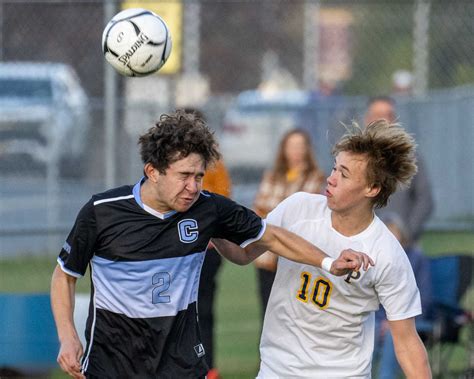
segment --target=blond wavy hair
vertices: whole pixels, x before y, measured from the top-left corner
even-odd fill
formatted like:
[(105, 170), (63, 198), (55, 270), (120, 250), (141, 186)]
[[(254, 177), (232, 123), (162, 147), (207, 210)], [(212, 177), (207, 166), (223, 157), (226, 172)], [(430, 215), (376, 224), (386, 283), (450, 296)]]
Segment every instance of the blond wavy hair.
[(380, 187), (380, 192), (373, 200), (374, 208), (380, 208), (387, 205), (389, 197), (398, 189), (408, 187), (417, 171), (416, 146), (415, 139), (398, 124), (392, 124), (384, 120), (377, 120), (362, 128), (354, 121), (351, 126), (347, 126), (347, 131), (335, 145), (332, 152), (334, 156), (341, 152), (346, 152), (365, 155), (367, 159), (366, 181), (370, 185)]

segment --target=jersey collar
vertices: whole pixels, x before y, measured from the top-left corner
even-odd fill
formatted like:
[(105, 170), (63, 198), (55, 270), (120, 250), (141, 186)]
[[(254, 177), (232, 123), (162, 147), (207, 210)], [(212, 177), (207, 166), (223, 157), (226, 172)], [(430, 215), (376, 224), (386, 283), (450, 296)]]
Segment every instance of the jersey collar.
[(171, 211), (164, 213), (159, 212), (153, 209), (142, 202), (140, 193), (141, 185), (145, 182), (146, 178), (142, 177), (139, 182), (136, 183), (133, 188), (133, 193), (135, 200), (139, 206), (147, 212), (158, 218), (163, 219), (169, 218), (170, 217), (177, 213), (177, 211)]

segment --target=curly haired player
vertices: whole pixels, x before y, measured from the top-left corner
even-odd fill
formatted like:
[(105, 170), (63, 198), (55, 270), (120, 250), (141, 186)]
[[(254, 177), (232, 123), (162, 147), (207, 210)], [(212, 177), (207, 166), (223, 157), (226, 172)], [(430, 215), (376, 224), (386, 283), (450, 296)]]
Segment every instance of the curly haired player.
[[(58, 264), (53, 274), (51, 289), (52, 306), (60, 342), (58, 362), (63, 370), (75, 378), (203, 378), (208, 371), (203, 344), (200, 336), (196, 306), (200, 273), (209, 241), (213, 237), (228, 239), (246, 249), (223, 255), (237, 264), (247, 264), (265, 251), (270, 250), (287, 258), (319, 267), (323, 266), (335, 274), (344, 275), (354, 269), (367, 268), (371, 260), (364, 254), (345, 249), (336, 261), (328, 257), (320, 250), (300, 237), (275, 226), (266, 225), (255, 213), (222, 196), (200, 190), (207, 165), (220, 157), (213, 135), (201, 119), (181, 111), (168, 115), (163, 115), (158, 123), (139, 139), (145, 175), (138, 183), (119, 187), (93, 196), (81, 210), (57, 260)], [(86, 329), (87, 347), (82, 348), (73, 320), (74, 299), (76, 279), (84, 275), (89, 265), (92, 285), (90, 306)]]

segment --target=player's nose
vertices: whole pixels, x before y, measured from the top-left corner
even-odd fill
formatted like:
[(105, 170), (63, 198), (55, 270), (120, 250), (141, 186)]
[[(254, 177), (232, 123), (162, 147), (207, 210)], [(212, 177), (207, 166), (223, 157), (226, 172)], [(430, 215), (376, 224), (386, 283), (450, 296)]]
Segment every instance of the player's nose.
[(331, 175), (328, 176), (326, 180), (328, 185), (333, 186), (337, 185), (336, 184), (336, 178), (334, 174), (334, 170), (331, 174)]
[(186, 188), (190, 193), (194, 194), (198, 192), (200, 190), (198, 181), (194, 179), (190, 179), (186, 184)]

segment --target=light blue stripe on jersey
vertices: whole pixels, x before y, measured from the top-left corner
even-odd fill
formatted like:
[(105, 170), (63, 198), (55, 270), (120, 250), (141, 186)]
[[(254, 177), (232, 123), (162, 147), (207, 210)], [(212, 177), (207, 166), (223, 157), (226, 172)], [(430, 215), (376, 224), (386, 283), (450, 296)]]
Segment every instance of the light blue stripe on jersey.
[(173, 316), (182, 310), (187, 309), (190, 303), (197, 301), (200, 273), (206, 252), (200, 252), (182, 257), (151, 260), (145, 261), (117, 262), (94, 256), (91, 261), (92, 267), (92, 276), (95, 292), (95, 304), (98, 308), (125, 315), (131, 318), (145, 318)]

